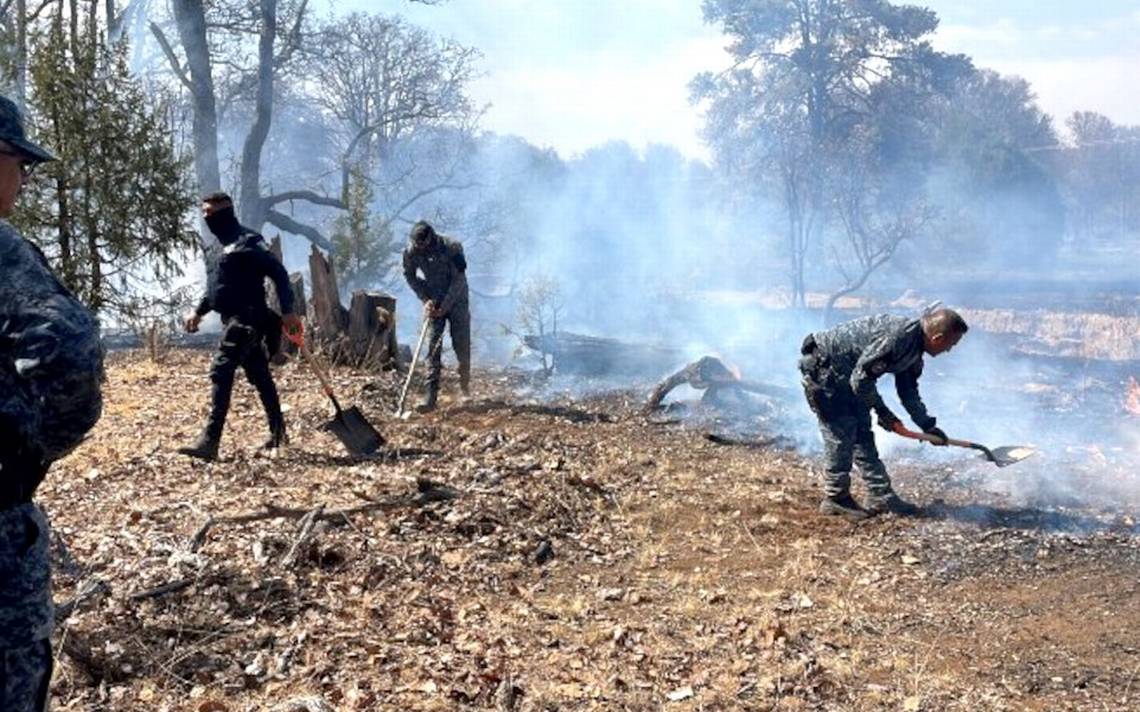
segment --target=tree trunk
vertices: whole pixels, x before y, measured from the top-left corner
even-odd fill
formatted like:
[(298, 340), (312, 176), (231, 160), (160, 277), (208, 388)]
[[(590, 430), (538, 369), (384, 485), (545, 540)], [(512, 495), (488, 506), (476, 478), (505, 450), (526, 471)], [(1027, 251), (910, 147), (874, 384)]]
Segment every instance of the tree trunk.
[(22, 110), (26, 107), (27, 83), (27, 13), (26, 0), (16, 0), (15, 9), (16, 14), (15, 21), (15, 46), (14, 51), (15, 69), (15, 100)]
[(331, 344), (341, 337), (348, 325), (348, 315), (340, 303), (335, 273), (330, 263), (314, 244), (309, 258), (312, 295), (312, 309), (311, 321), (313, 325), (314, 339), (326, 344)]
[(353, 293), (348, 313), (348, 350), (356, 365), (376, 367), (394, 367), (398, 349), (395, 332), (395, 317), (396, 299), (386, 294), (359, 290)]
[(267, 208), (261, 195), (260, 174), (260, 163), (262, 151), (272, 123), (273, 98), (274, 60), (273, 54), (276, 35), (276, 20), (277, 0), (260, 0), (261, 25), (259, 43), (255, 118), (243, 146), (239, 205), (242, 223), (254, 229), (259, 229), (266, 219)]
[(193, 113), (194, 163), (199, 192), (206, 193), (222, 189), (218, 159), (217, 112), (203, 4), (201, 0), (171, 0), (182, 46), (186, 54), (191, 86)]

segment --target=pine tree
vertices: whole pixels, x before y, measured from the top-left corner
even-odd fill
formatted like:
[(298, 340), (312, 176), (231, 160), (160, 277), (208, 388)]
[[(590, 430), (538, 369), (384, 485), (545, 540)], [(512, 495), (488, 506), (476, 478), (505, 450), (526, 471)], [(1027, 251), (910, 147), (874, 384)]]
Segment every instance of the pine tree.
[(128, 48), (124, 40), (109, 46), (92, 16), (84, 24), (73, 23), (68, 33), (62, 13), (30, 38), (28, 115), (40, 139), (60, 160), (43, 165), (29, 184), (15, 220), (22, 232), (42, 247), (65, 283), (93, 310), (128, 317), (146, 303), (162, 300), (173, 277), (181, 274), (187, 252), (197, 244), (186, 220), (195, 202), (189, 184), (189, 160), (176, 151), (166, 102), (150, 97), (128, 68)]
[(388, 287), (392, 282), (397, 253), (392, 232), (370, 209), (374, 196), (363, 167), (359, 163), (350, 167), (344, 199), (347, 210), (334, 221), (331, 239), (333, 246), (332, 259), (338, 275), (346, 289)]

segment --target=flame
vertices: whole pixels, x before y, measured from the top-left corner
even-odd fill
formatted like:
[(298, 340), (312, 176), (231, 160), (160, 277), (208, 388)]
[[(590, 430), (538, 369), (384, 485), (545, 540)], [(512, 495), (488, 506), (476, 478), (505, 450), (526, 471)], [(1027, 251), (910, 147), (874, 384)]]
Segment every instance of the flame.
[(1140, 386), (1135, 377), (1130, 377), (1125, 396), (1123, 405), (1126, 412), (1136, 416), (1140, 416)]

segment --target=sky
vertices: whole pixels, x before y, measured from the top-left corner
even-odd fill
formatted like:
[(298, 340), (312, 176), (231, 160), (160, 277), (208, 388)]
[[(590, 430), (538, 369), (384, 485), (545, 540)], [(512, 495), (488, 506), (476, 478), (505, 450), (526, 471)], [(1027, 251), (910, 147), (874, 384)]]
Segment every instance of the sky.
[[(337, 13), (359, 10), (399, 13), (415, 24), (482, 50), (484, 75), (472, 87), (473, 98), (489, 107), (482, 126), (487, 130), (518, 135), (569, 157), (611, 140), (625, 140), (639, 149), (652, 142), (673, 145), (690, 157), (705, 158), (709, 155), (699, 136), (702, 119), (699, 108), (689, 104), (687, 84), (697, 72), (722, 70), (728, 62), (721, 33), (703, 21), (700, 0), (452, 0), (432, 7), (401, 0), (327, 0)], [(938, 13), (942, 23), (933, 41), (939, 50), (969, 54), (978, 66), (1024, 77), (1033, 85), (1041, 104), (1062, 129), (1063, 119), (1076, 110), (1097, 110), (1119, 123), (1140, 124), (1140, 42), (1140, 3), (1133, 0), (919, 0)]]

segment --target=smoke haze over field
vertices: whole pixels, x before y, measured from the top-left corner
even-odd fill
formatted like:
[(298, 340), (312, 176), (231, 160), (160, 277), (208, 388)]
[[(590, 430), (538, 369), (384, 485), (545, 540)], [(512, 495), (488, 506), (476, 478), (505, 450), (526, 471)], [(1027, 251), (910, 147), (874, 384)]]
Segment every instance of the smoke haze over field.
[[(506, 361), (516, 342), (498, 332), (500, 322), (516, 328), (517, 297), (530, 279), (544, 275), (561, 286), (561, 330), (676, 348), (677, 364), (714, 352), (742, 368), (746, 377), (794, 388), (801, 337), (832, 322), (883, 308), (912, 315), (933, 299), (976, 310), (1006, 309), (1033, 326), (998, 337), (974, 331), (960, 349), (929, 364), (924, 384), (931, 408), (954, 434), (995, 444), (1026, 442), (1042, 446), (1042, 457), (1018, 467), (1057, 492), (1095, 491), (1065, 478), (1080, 447), (1103, 447), (1106, 473), (1119, 462), (1137, 464), (1137, 425), (1114, 406), (1135, 364), (1050, 361), (1041, 346), (1072, 354), (1071, 334), (1041, 333), (1032, 309), (1135, 317), (1140, 280), (1134, 258), (1140, 243), (1140, 114), (1091, 67), (1134, 68), (1136, 16), (1129, 3), (1045, 8), (1016, 0), (983, 4), (928, 2), (942, 17), (941, 27), (917, 35), (941, 52), (966, 52), (974, 60), (939, 56), (926, 77), (901, 73), (891, 82), (861, 88), (861, 104), (836, 101), (834, 116), (852, 124), (823, 140), (801, 122), (792, 88), (777, 107), (765, 75), (727, 77), (730, 22), (703, 22), (700, 2), (589, 3), (337, 3), (322, 21), (335, 24), (353, 9), (396, 13), (381, 28), (393, 43), (430, 52), (463, 81), (433, 83), (439, 113), (371, 138), (374, 126), (394, 117), (357, 116), (328, 91), (338, 78), (317, 51), (275, 78), (273, 115), (255, 186), (262, 196), (311, 190), (322, 201), (288, 200), (273, 205), (279, 214), (331, 237), (344, 211), (329, 204), (343, 197), (344, 155), (365, 174), (371, 194), (372, 244), (381, 246), (374, 273), (353, 276), (353, 284), (396, 292), (404, 342), (415, 335), (417, 309), (403, 284), (398, 253), (411, 223), (422, 217), (466, 244), (473, 290), (477, 359), (496, 366)], [(255, 114), (254, 93), (219, 68), (219, 164), (224, 188), (238, 194), (242, 156)], [(137, 67), (177, 95), (179, 137), (190, 143), (191, 97), (166, 66), (149, 25), (135, 17)], [(310, 240), (286, 233), (288, 268), (306, 272)], [(816, 439), (806, 410), (798, 403), (797, 437)], [(1011, 359), (1011, 348), (1034, 346), (1038, 359)], [(170, 18), (152, 4), (153, 19), (176, 37)], [(823, 307), (846, 287), (851, 295), (828, 315)], [(256, 226), (272, 237), (281, 229), (268, 223)], [(665, 374), (643, 373), (645, 383)]]

